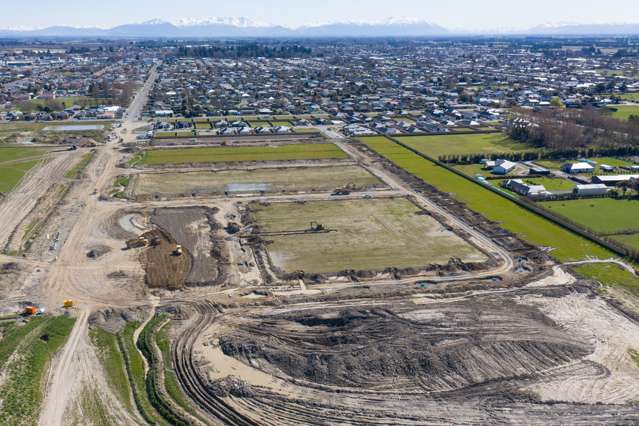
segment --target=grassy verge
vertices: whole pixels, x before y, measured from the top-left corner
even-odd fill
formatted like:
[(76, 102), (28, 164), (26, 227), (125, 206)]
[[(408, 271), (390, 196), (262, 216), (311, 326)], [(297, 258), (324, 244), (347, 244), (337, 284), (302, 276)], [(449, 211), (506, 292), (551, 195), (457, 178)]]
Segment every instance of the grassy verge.
[(582, 260), (590, 256), (605, 259), (614, 257), (613, 253), (596, 244), (569, 231), (522, 207), (474, 182), (457, 175), (418, 155), (384, 137), (360, 138), (360, 141), (379, 154), (418, 178), (442, 191), (450, 194), (459, 201), (464, 203), (471, 209), (481, 214), (488, 219), (498, 223), (505, 229), (519, 236), (524, 240), (538, 246), (552, 248), (552, 256), (561, 261), (573, 261)]
[(133, 407), (131, 399), (130, 386), (126, 373), (125, 367), (124, 358), (118, 347), (117, 336), (110, 333), (100, 328), (91, 330), (91, 339), (98, 352), (99, 358), (106, 372), (108, 381), (114, 391), (125, 407), (131, 412), (133, 412)]
[(82, 173), (92, 160), (94, 156), (95, 152), (90, 152), (83, 155), (80, 161), (73, 167), (65, 173), (65, 177), (69, 179), (79, 179)]
[(3, 425), (25, 425), (33, 423), (33, 419), (37, 418), (40, 406), (43, 399), (43, 388), (42, 383), (47, 367), (55, 353), (63, 346), (75, 323), (75, 319), (64, 317), (47, 317), (35, 332), (26, 337), (18, 355), (12, 358), (5, 368), (6, 379), (0, 391), (2, 402), (0, 408), (0, 416)]
[(124, 355), (125, 364), (130, 384), (132, 389), (135, 402), (138, 410), (146, 422), (153, 424), (166, 424), (155, 410), (149, 400), (146, 390), (146, 383), (144, 366), (144, 362), (141, 355), (137, 350), (133, 337), (136, 329), (140, 326), (140, 322), (132, 322), (127, 324), (125, 328), (118, 336), (118, 341), (120, 349)]
[(185, 426), (189, 423), (175, 413), (171, 406), (173, 402), (167, 401), (161, 390), (162, 371), (160, 369), (163, 361), (158, 356), (162, 357), (162, 352), (158, 353), (152, 348), (158, 327), (166, 320), (167, 315), (156, 315), (145, 327), (139, 337), (137, 344), (147, 360), (150, 369), (146, 379), (146, 388), (148, 397), (154, 407), (163, 418), (172, 425)]
[(44, 322), (44, 317), (39, 317), (33, 318), (24, 326), (16, 326), (15, 323), (7, 327), (5, 331), (6, 333), (4, 337), (0, 342), (0, 370), (2, 369), (16, 349), (27, 335)]
[(164, 385), (167, 392), (172, 399), (186, 411), (193, 413), (194, 409), (187, 397), (184, 394), (181, 388), (175, 371), (172, 364), (171, 345), (169, 337), (169, 332), (171, 325), (170, 321), (159, 329), (156, 335), (156, 342), (162, 354), (164, 365)]
[(576, 272), (585, 277), (596, 280), (605, 286), (621, 288), (636, 296), (639, 296), (639, 277), (636, 277), (626, 270), (615, 264), (609, 263), (611, 264), (591, 264), (581, 265), (574, 268)]
[(111, 196), (118, 198), (124, 198), (125, 195), (124, 192), (129, 185), (132, 176), (120, 176), (116, 178), (116, 179), (113, 185), (113, 190)]

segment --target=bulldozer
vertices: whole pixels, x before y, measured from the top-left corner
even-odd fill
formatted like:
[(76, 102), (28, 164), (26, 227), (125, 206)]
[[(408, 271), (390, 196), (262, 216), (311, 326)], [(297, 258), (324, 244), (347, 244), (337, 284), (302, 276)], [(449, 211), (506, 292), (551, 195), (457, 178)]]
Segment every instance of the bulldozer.
[(137, 238), (126, 241), (126, 245), (127, 249), (144, 248), (149, 246), (149, 242), (147, 238), (143, 237), (138, 237), (140, 238)]
[(326, 228), (321, 224), (317, 222), (311, 222), (310, 225), (310, 231), (313, 232), (322, 232), (326, 230)]
[(74, 307), (74, 303), (73, 300), (68, 299), (63, 302), (63, 306), (65, 309), (69, 309)]

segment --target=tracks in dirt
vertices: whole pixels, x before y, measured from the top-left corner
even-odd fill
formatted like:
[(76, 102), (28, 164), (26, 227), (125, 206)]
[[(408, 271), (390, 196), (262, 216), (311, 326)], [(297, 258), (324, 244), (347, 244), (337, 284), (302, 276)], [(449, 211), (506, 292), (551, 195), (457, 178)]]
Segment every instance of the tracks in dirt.
[(198, 339), (207, 328), (212, 325), (216, 318), (222, 311), (218, 306), (212, 303), (207, 302), (194, 305), (197, 314), (189, 328), (182, 332), (173, 345), (173, 357), (175, 361), (175, 369), (180, 383), (187, 394), (202, 410), (222, 424), (226, 425), (249, 426), (259, 425), (251, 419), (235, 410), (221, 398), (210, 393), (207, 389), (207, 385), (200, 375), (194, 360), (194, 346)]

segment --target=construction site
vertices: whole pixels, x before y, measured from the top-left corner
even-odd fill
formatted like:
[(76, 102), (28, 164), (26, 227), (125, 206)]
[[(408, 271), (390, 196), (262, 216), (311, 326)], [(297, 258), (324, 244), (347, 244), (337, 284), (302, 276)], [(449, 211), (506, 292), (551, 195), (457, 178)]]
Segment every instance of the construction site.
[[(327, 128), (309, 135), (138, 141), (150, 124), (139, 117), (157, 75), (154, 67), (111, 139), (90, 149), (54, 154), (31, 172), (0, 203), (3, 225), (0, 231), (0, 340), (9, 350), (0, 351), (0, 394), (28, 376), (17, 375), (30, 357), (21, 355), (30, 344), (57, 338), (48, 321), (59, 317), (72, 322), (41, 369), (35, 397), (24, 411), (44, 425), (91, 424), (233, 425), (434, 424), (636, 424), (639, 420), (639, 305), (630, 297), (614, 298), (595, 281), (586, 279), (554, 258), (552, 249), (531, 244), (366, 147)], [(88, 152), (92, 156), (76, 180), (63, 177)], [(0, 415), (18, 405), (21, 397), (0, 398)]]

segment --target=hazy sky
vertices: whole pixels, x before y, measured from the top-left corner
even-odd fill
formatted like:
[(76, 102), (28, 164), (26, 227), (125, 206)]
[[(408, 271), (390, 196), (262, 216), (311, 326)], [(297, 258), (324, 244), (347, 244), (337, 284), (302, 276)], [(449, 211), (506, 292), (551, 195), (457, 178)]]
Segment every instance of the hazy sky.
[(636, 0), (612, 0), (608, 1), (578, 0), (345, 0), (184, 0), (30, 0), (24, 1), (0, 0), (0, 28), (19, 27), (41, 27), (53, 25), (98, 26), (112, 26), (124, 23), (140, 22), (152, 19), (175, 20), (183, 18), (201, 18), (223, 16), (245, 17), (264, 22), (293, 26), (330, 21), (362, 21), (379, 20), (390, 17), (404, 17), (427, 20), (449, 28), (468, 29), (521, 28), (546, 23), (639, 23), (639, 7)]

